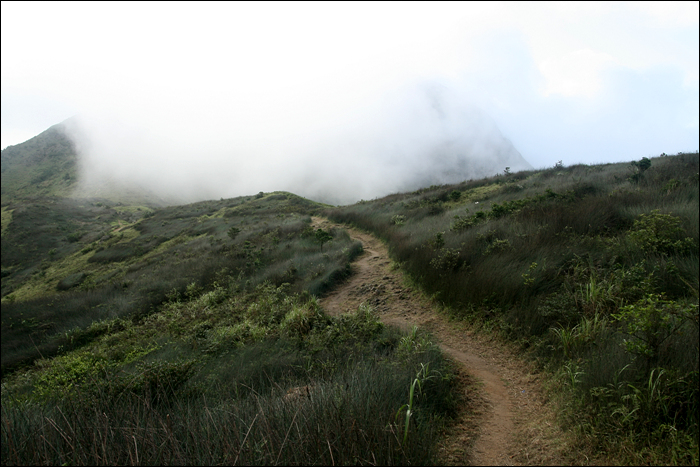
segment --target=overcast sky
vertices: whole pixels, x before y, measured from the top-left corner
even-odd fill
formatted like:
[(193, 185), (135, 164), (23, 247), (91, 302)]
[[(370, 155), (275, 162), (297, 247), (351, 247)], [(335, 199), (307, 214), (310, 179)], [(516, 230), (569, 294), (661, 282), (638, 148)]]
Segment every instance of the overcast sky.
[[(173, 176), (202, 171), (202, 161), (241, 173), (260, 171), (279, 165), (289, 171), (295, 166), (289, 160), (303, 153), (323, 154), (324, 160), (378, 158), (378, 148), (395, 148), (409, 140), (424, 123), (420, 116), (406, 116), (415, 106), (417, 89), (442, 88), (451, 104), (481, 110), (534, 168), (550, 167), (560, 160), (565, 164), (625, 161), (666, 153), (699, 149), (699, 54), (698, 2), (585, 3), (413, 3), (205, 3), (1, 2), (1, 147), (17, 144), (74, 115), (81, 115), (95, 135), (95, 154), (158, 165), (166, 161), (174, 167)], [(313, 164), (317, 159), (299, 159), (301, 164)]]

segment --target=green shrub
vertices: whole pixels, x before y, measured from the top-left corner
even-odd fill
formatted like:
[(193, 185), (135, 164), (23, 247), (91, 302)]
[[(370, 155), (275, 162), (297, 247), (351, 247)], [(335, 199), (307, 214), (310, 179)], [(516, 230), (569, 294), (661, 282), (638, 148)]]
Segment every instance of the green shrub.
[(397, 215), (399, 214), (392, 216), (391, 220), (392, 224), (399, 226), (404, 225), (405, 223), (406, 217), (403, 215)]
[(671, 254), (676, 253), (683, 253), (689, 251), (695, 246), (693, 240), (688, 237), (684, 237), (684, 232), (680, 225), (680, 219), (669, 214), (662, 214), (658, 210), (653, 210), (648, 214), (641, 214), (634, 224), (629, 234), (629, 236), (633, 243), (646, 252), (651, 253)]
[(638, 183), (642, 180), (644, 172), (651, 167), (651, 160), (644, 156), (641, 160), (637, 161), (631, 161), (630, 165), (634, 173), (630, 176), (629, 180), (634, 183)]
[(663, 299), (660, 294), (650, 294), (634, 304), (621, 307), (618, 313), (611, 314), (613, 318), (624, 323), (626, 327), (625, 332), (633, 339), (626, 339), (624, 345), (628, 352), (646, 358), (650, 365), (658, 360), (660, 349), (667, 339), (677, 334), (680, 329), (688, 323), (695, 323), (696, 329), (699, 321), (698, 312), (698, 305), (680, 303)]
[(448, 248), (441, 248), (438, 253), (438, 256), (434, 258), (430, 261), (430, 266), (440, 271), (449, 272), (453, 271), (461, 265), (460, 258), (460, 251)]
[(289, 337), (299, 339), (304, 339), (313, 329), (327, 324), (327, 319), (315, 300), (311, 299), (305, 303), (294, 305), (291, 310), (287, 312), (281, 324), (282, 331)]
[(316, 241), (318, 241), (321, 245), (321, 250), (323, 250), (323, 247), (324, 243), (328, 242), (334, 239), (330, 232), (324, 231), (323, 229), (319, 228), (315, 231), (315, 235)]
[(80, 231), (75, 231), (77, 232), (73, 232), (66, 236), (67, 241), (71, 243), (77, 242), (83, 237), (84, 233)]
[(508, 239), (494, 239), (486, 248), (483, 254), (488, 255), (494, 252), (502, 252), (514, 249)]

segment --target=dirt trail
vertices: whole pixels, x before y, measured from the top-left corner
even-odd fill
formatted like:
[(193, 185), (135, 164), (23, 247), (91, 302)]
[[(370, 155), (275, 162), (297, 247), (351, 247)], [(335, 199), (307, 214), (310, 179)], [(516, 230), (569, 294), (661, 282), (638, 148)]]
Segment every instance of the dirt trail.
[(449, 464), (494, 465), (561, 464), (566, 462), (564, 450), (567, 444), (556, 427), (553, 408), (544, 397), (534, 368), (509, 349), (462, 329), (433, 308), (427, 300), (405, 286), (401, 271), (392, 269), (386, 246), (372, 235), (333, 223), (325, 219), (313, 217), (313, 227), (326, 229), (333, 226), (344, 228), (352, 238), (362, 242), (365, 251), (353, 264), (353, 274), (349, 279), (320, 301), (325, 310), (335, 314), (354, 310), (363, 302), (374, 306), (383, 322), (410, 329), (414, 324), (429, 331), (438, 339), (441, 346), (451, 357), (462, 364), (469, 378), (477, 380), (480, 390), (474, 391), (474, 385), (468, 386), (470, 406), (464, 408), (458, 416), (459, 422), (441, 449), (444, 462)]

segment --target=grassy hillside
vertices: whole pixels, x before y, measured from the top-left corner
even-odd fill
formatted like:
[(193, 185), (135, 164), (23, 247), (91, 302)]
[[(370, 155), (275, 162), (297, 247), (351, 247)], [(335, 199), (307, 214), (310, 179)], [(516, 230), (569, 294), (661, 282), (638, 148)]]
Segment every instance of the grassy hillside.
[(555, 393), (561, 397), (562, 422), (609, 458), (623, 463), (698, 464), (698, 243), (698, 157), (697, 153), (594, 166), (563, 166), (427, 188), (335, 209), (282, 191), (164, 208), (99, 199), (71, 200), (58, 196), (12, 197), (2, 206), (2, 461), (9, 464), (196, 464), (436, 463), (437, 440), (459, 401), (455, 372), (425, 334), (405, 334), (383, 327), (370, 307), (341, 317), (328, 317), (314, 299), (346, 276), (361, 247), (342, 230), (313, 231), (310, 215), (321, 213), (368, 230), (386, 240), (395, 261), (455, 318), (469, 321), (473, 327), (515, 341), (555, 377)]
[(145, 206), (129, 207), (111, 205), (105, 200), (76, 200), (52, 197), (27, 201), (18, 201), (9, 203), (2, 207), (3, 224), (2, 235), (2, 296), (11, 300), (35, 294), (29, 290), (6, 296), (28, 282), (39, 284), (45, 284), (49, 291), (53, 288), (46, 282), (46, 274), (54, 272), (57, 266), (90, 243), (97, 241), (122, 226), (132, 224), (153, 210)]
[[(48, 200), (13, 210), (11, 220), (3, 231), (2, 252), (3, 275), (2, 372), (51, 353), (67, 343), (66, 331), (76, 327), (84, 327), (97, 320), (146, 314), (174, 290), (181, 292), (192, 282), (208, 287), (219, 275), (236, 277), (236, 282), (248, 289), (266, 281), (276, 285), (289, 283), (293, 292), (308, 291), (317, 295), (347, 272), (347, 263), (360, 249), (344, 232), (330, 232), (334, 239), (322, 249), (309, 225), (309, 214), (323, 206), (291, 194), (278, 192), (153, 210), (146, 207), (125, 207), (99, 202), (81, 206), (70, 200)], [(25, 333), (29, 330), (33, 341), (27, 341)]]
[(407, 335), (383, 326), (369, 306), (343, 317), (327, 317), (314, 298), (348, 274), (350, 261), (363, 249), (342, 230), (313, 231), (309, 215), (326, 207), (288, 193), (279, 192), (151, 210), (99, 202), (83, 206), (54, 200), (3, 212), (3, 289), (11, 290), (2, 300), (2, 464), (233, 464), (436, 463), (438, 435), (457, 404), (454, 370), (422, 333)]
[(32, 139), (2, 151), (2, 408), (1, 451), (3, 464), (293, 464), (374, 463), (395, 464), (436, 463), (438, 437), (458, 402), (453, 369), (425, 335), (384, 328), (371, 308), (365, 306), (346, 316), (328, 317), (314, 299), (350, 273), (350, 263), (363, 249), (342, 230), (313, 230), (310, 215), (327, 207), (289, 193), (277, 192), (170, 207), (142, 188), (100, 182), (92, 186), (77, 184), (79, 159), (61, 124)]
[(698, 228), (698, 153), (639, 160), (626, 164), (582, 165), (516, 173), (453, 185), (437, 186), (326, 211), (332, 219), (361, 227), (387, 240), (392, 255), (423, 289), (447, 307), (452, 315), (517, 341), (546, 367), (559, 374), (562, 387), (567, 389), (566, 423), (598, 447), (627, 463), (698, 463)]
[[(49, 360), (40, 360), (32, 372), (4, 381), (2, 398), (2, 460), (9, 464), (157, 464), (161, 465), (228, 464), (312, 464), (327, 465), (335, 463), (435, 464), (438, 435), (443, 422), (454, 410), (452, 371), (436, 348), (422, 338), (413, 338), (383, 327), (368, 307), (338, 318), (328, 318), (309, 295), (289, 295), (283, 287), (261, 286), (247, 293), (226, 283), (203, 293), (193, 288), (180, 296), (173, 296), (140, 324), (119, 320), (96, 324), (87, 330), (99, 329), (100, 337), (90, 345)], [(408, 395), (414, 380), (421, 381), (420, 392)], [(410, 405), (411, 417), (406, 418), (404, 403)]]

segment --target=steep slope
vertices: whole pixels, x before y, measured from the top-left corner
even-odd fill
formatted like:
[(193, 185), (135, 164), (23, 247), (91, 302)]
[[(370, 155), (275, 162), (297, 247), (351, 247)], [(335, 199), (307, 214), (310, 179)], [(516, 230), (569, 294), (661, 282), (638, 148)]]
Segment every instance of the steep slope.
[(9, 146), (3, 150), (0, 156), (2, 205), (13, 199), (32, 198), (51, 196), (69, 196), (77, 183), (78, 163), (76, 152), (73, 144), (64, 132), (64, 125), (62, 123), (53, 126), (40, 134), (21, 144)]

